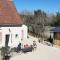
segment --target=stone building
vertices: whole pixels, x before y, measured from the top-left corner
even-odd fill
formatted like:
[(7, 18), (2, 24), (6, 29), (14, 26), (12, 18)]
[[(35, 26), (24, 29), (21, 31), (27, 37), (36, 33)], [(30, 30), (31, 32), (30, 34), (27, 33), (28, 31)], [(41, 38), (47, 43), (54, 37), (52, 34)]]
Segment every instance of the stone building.
[(21, 41), (22, 40), (27, 39), (27, 26), (23, 25), (23, 22), (20, 16), (17, 11), (15, 6), (12, 0), (0, 0), (0, 47), (5, 46), (16, 47)]

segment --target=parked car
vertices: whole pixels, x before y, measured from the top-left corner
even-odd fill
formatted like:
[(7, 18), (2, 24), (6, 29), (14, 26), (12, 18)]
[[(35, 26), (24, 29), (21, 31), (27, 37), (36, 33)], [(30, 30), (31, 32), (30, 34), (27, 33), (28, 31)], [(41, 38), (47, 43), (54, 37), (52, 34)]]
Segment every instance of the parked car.
[(32, 45), (30, 45), (26, 44), (26, 46), (25, 44), (23, 49), (22, 47), (22, 52), (26, 53), (27, 52), (32, 52), (33, 48)]

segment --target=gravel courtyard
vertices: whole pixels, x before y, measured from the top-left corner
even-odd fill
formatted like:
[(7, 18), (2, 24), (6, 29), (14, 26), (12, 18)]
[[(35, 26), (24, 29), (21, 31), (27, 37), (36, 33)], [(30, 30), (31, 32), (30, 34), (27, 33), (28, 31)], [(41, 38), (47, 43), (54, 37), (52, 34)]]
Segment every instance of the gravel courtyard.
[[(24, 54), (25, 53), (16, 54), (15, 56), (11, 57), (11, 59), (9, 60), (60, 60), (60, 49), (55, 47), (44, 45), (40, 43), (37, 42), (37, 49), (35, 51), (26, 53)], [(33, 40), (37, 40), (37, 38), (32, 37), (28, 39), (30, 40), (30, 43), (32, 43), (31, 39), (32, 40), (33, 38)], [(26, 41), (25, 40), (25, 42), (26, 42)]]

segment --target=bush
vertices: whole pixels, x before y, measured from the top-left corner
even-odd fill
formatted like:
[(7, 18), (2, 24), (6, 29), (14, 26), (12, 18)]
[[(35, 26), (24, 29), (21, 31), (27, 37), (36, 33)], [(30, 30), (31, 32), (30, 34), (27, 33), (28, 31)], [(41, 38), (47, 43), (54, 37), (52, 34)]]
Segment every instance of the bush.
[(48, 42), (53, 43), (53, 38), (50, 36), (47, 40)]

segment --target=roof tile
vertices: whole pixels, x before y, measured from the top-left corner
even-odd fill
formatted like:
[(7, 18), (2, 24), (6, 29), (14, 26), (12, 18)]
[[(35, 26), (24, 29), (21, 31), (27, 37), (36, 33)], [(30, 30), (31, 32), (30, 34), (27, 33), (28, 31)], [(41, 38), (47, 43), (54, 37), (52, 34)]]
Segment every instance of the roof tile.
[(18, 14), (13, 2), (12, 1), (4, 0), (0, 0), (0, 25), (10, 25), (8, 24), (13, 25), (17, 25), (22, 24), (22, 21), (19, 15), (20, 14)]

